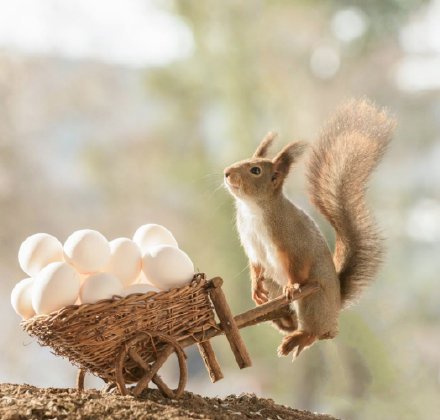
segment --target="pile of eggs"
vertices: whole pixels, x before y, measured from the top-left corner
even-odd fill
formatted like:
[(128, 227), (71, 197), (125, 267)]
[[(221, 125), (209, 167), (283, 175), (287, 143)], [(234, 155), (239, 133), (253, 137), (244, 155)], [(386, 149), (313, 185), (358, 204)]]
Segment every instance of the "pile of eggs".
[(24, 320), (38, 314), (48, 314), (61, 308), (73, 304), (94, 303), (100, 300), (111, 298), (116, 295), (125, 297), (130, 294), (167, 290), (189, 284), (194, 275), (194, 264), (185, 252), (179, 249), (177, 242), (171, 232), (163, 226), (155, 224), (147, 224), (138, 228), (132, 239), (119, 238), (109, 242), (102, 234), (95, 230), (86, 229), (77, 231), (70, 235), (63, 245), (55, 236), (44, 233), (38, 233), (29, 237), (21, 244), (18, 255), (19, 263), (24, 272), (29, 276), (16, 284), (11, 294), (11, 303), (14, 309)]

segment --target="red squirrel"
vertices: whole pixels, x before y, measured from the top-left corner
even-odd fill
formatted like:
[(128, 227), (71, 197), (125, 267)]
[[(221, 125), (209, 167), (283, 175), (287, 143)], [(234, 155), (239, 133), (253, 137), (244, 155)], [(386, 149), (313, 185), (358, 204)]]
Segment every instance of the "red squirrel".
[(373, 281), (381, 262), (384, 249), (383, 241), (378, 228), (365, 203), (366, 184), (370, 175), (381, 159), (392, 136), (396, 122), (383, 110), (379, 110), (370, 101), (364, 100), (350, 100), (339, 108), (324, 127), (317, 142), (313, 144), (307, 169), (308, 187), (311, 201), (333, 226), (336, 234), (335, 250), (332, 254), (316, 223), (306, 213), (291, 202), (283, 193), (283, 185), (293, 165), (306, 150), (307, 144), (303, 142), (293, 142), (284, 147), (273, 159), (267, 158), (268, 150), (276, 136), (271, 132), (263, 139), (252, 157), (229, 166), (224, 172), (225, 185), (235, 199), (237, 228), (244, 249), (249, 259), (253, 301), (259, 305), (283, 293), (289, 298), (294, 290), (309, 282), (317, 282), (320, 288), (317, 292), (291, 304), (291, 315), (275, 320), (274, 324), (285, 334), (278, 350), (279, 357), (293, 352), (294, 359), (305, 349), (318, 340), (334, 338), (338, 332), (338, 317), (340, 311), (358, 300), (363, 289)]

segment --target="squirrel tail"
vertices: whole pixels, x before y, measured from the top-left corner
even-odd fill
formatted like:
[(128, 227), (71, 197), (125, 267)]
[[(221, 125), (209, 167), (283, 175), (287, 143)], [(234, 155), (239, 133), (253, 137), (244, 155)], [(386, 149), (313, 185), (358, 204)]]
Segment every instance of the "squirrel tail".
[(365, 287), (372, 282), (381, 264), (384, 251), (383, 240), (376, 224), (365, 203), (366, 184), (370, 175), (380, 161), (391, 138), (395, 125), (394, 119), (390, 118), (384, 110), (379, 110), (370, 101), (364, 100), (351, 100), (337, 110), (334, 116), (328, 121), (312, 151), (308, 169), (309, 192), (313, 203), (332, 225), (336, 233), (335, 251), (333, 258), (340, 282), (342, 307), (347, 307), (358, 299)]

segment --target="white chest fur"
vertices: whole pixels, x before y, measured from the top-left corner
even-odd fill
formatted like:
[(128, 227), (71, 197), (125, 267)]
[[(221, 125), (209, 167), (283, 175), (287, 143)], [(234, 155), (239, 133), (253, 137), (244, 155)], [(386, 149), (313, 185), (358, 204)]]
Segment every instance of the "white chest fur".
[(264, 268), (264, 272), (265, 277), (271, 278), (281, 285), (285, 285), (287, 281), (286, 277), (278, 260), (277, 250), (269, 233), (261, 210), (258, 206), (241, 201), (237, 201), (237, 227), (242, 245), (251, 263), (258, 264)]

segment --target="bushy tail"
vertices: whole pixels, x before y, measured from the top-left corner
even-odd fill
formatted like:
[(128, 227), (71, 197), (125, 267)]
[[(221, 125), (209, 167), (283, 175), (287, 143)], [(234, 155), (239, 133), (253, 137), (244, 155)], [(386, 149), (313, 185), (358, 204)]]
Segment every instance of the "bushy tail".
[(365, 203), (366, 184), (371, 173), (376, 167), (384, 153), (393, 133), (395, 122), (384, 110), (379, 110), (367, 100), (352, 100), (339, 108), (324, 128), (317, 143), (313, 147), (308, 169), (309, 189), (312, 201), (333, 226), (336, 232), (336, 244), (333, 258), (340, 282), (342, 304), (344, 308), (357, 300), (363, 290), (374, 278), (381, 263), (383, 251), (383, 240), (376, 224)]

